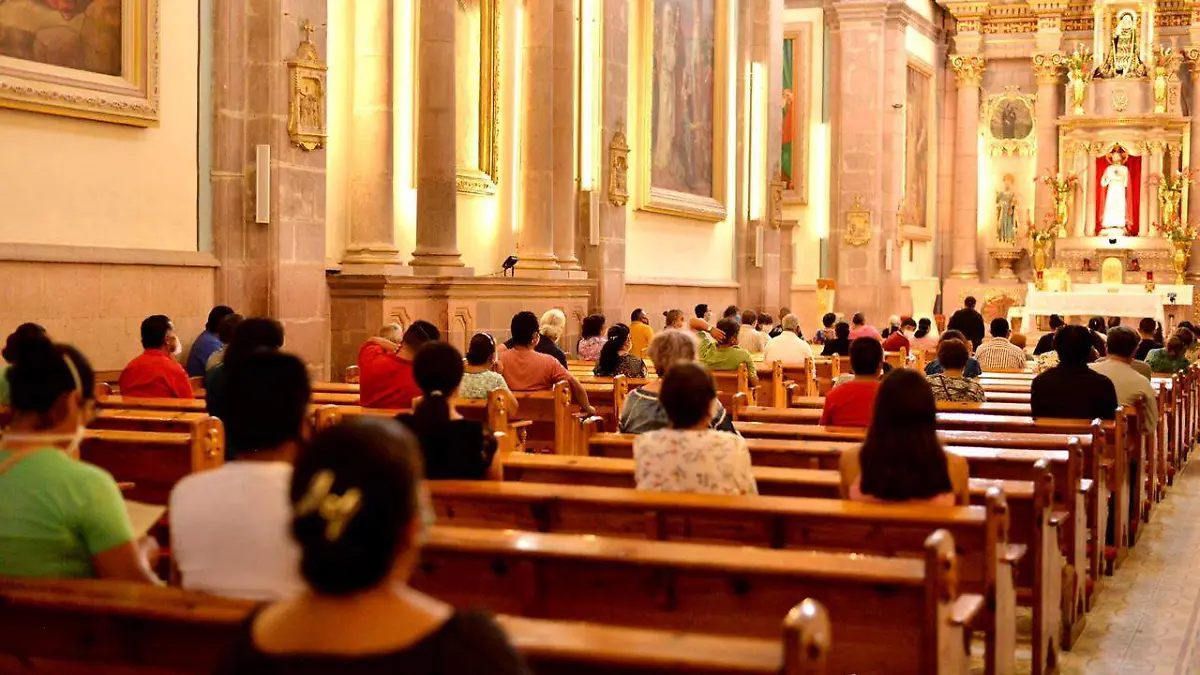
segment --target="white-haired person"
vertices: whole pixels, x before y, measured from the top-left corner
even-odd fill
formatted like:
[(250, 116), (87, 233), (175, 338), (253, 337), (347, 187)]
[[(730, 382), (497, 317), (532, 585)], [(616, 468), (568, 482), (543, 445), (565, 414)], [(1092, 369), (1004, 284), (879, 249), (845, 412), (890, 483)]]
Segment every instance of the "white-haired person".
[[(534, 351), (554, 357), (565, 368), (567, 364), (567, 356), (557, 344), (564, 334), (566, 327), (566, 316), (560, 309), (550, 309), (543, 313), (539, 321), (539, 333), (541, 337), (534, 346)], [(513, 349), (513, 341), (510, 337), (503, 345), (505, 349)]]
[[(623, 433), (639, 434), (669, 427), (669, 418), (659, 399), (662, 381), (661, 377), (650, 380), (645, 386), (630, 392), (621, 411), (618, 429)], [(688, 331), (668, 330), (655, 335), (648, 349), (648, 354), (658, 373), (664, 374), (672, 364), (681, 361), (693, 362), (697, 359), (698, 339)], [(732, 419), (720, 403), (716, 400), (710, 425), (714, 429), (733, 432)]]
[(770, 339), (764, 351), (763, 363), (770, 364), (777, 361), (789, 365), (805, 365), (813, 356), (811, 347), (799, 336), (800, 327), (798, 317), (793, 314), (787, 314), (781, 321), (782, 330), (777, 336)]

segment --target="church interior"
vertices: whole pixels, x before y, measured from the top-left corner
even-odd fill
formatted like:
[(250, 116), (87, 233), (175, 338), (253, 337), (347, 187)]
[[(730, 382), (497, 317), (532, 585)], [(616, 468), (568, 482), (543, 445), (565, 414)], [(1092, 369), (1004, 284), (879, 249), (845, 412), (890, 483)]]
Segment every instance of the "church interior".
[[(453, 608), (488, 610), (489, 647), (438, 672), (804, 674), (1200, 673), (1200, 485), (1185, 471), (1200, 432), (1200, 250), (1200, 141), (1200, 0), (0, 0), (0, 338), (10, 334), (0, 386), (0, 674), (320, 672), (321, 659), (403, 649), (434, 629), (393, 620), (396, 633), (325, 645), (275, 671), (305, 630), (335, 636), (355, 610), (313, 590), (302, 523), (322, 519), (314, 547), (360, 535), (378, 480), (348, 489), (329, 468), (293, 490), (285, 522), (303, 550), (306, 596), (204, 593), (184, 556), (206, 553), (174, 537), (188, 526), (187, 482), (252, 461), (250, 409), (284, 417), (283, 363), (236, 351), (226, 314), (279, 332), (274, 345), (303, 363), (303, 435), (273, 441), (287, 472), (227, 493), (285, 491), (314, 449), (356, 441), (354, 423), (410, 413), (428, 481), (412, 491), (394, 568), (389, 574)], [(47, 444), (100, 468), (129, 504), (125, 527), (155, 545), (144, 561), (157, 589), (111, 580), (99, 555), (75, 574), (31, 574), (16, 543), (38, 501), (12, 498)], [(697, 423), (711, 435), (706, 466), (731, 442), (753, 489), (710, 499), (704, 488), (643, 490), (649, 446), (626, 428), (640, 395), (677, 431), (668, 400), (711, 388)], [(890, 437), (882, 397), (908, 385), (931, 397), (927, 425), (951, 504), (868, 493), (868, 451), (914, 445), (913, 424), (897, 417)], [(438, 480), (422, 407), (447, 398), (444, 424), (465, 419), (485, 430), (485, 480)], [(135, 395), (134, 363), (164, 350), (184, 381), (182, 395)], [(418, 392), (393, 405), (367, 395), (375, 346)], [(880, 398), (861, 423), (836, 423), (835, 392), (867, 378)], [(1135, 383), (1095, 365), (1070, 371), (1072, 330), (1084, 331), (1090, 356), (1141, 374)], [(548, 386), (519, 386), (507, 375), (535, 350), (555, 374)], [(1083, 408), (1096, 372), (1115, 397), (1098, 415), (1049, 412)], [(212, 360), (193, 371), (189, 354), (208, 339), (228, 357), (214, 385)], [(770, 357), (778, 333), (799, 335), (799, 357)], [(465, 366), (435, 366), (430, 343), (449, 344)], [(485, 373), (503, 385), (469, 398), (465, 382)], [(1059, 373), (1054, 402), (1039, 405), (1039, 379)], [(1015, 367), (991, 356), (997, 340), (1018, 352)], [(247, 544), (245, 566), (255, 566), (274, 549)], [(265, 636), (317, 606), (311, 624)], [(685, 373), (670, 348), (708, 368)], [(453, 368), (464, 384), (426, 385)], [(527, 342), (520, 314), (541, 318)], [(208, 551), (241, 546), (211, 535)]]

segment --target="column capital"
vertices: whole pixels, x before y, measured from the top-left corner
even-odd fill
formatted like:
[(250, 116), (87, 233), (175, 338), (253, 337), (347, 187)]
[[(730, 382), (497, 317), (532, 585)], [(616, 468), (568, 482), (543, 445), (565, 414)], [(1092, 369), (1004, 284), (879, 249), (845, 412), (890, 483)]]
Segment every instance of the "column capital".
[(1200, 73), (1200, 46), (1191, 46), (1183, 50), (1182, 56), (1189, 66), (1194, 74)]
[(985, 58), (980, 55), (953, 55), (950, 60), (958, 79), (959, 86), (976, 86), (980, 84), (985, 67)]
[(1031, 59), (1037, 85), (1054, 85), (1058, 83), (1060, 71), (1065, 62), (1062, 54), (1058, 52), (1042, 52), (1033, 54)]

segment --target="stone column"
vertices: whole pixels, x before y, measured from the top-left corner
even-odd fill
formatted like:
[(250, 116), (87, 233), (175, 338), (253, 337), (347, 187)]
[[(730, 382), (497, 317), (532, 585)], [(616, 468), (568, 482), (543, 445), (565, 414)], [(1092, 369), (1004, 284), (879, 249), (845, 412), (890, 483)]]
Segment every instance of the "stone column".
[(394, 274), (404, 272), (396, 244), (393, 202), (393, 9), (391, 0), (356, 0), (353, 15), (354, 64), (352, 82), (353, 98), (352, 157), (347, 245), (343, 261), (343, 274)]
[[(1056, 123), (1058, 111), (1058, 104), (1061, 57), (1057, 52), (1034, 53), (1032, 59), (1037, 88), (1037, 94), (1035, 106), (1036, 145), (1036, 157), (1035, 166), (1038, 178), (1047, 171), (1055, 174), (1059, 171), (1058, 152), (1058, 131)], [(1034, 193), (1034, 219), (1040, 218), (1042, 214), (1053, 210), (1053, 196), (1048, 186), (1039, 185)]]
[(578, 33), (573, 0), (555, 0), (554, 13), (553, 78), (552, 112), (553, 116), (553, 194), (554, 252), (561, 269), (572, 271), (582, 270), (576, 255), (576, 234), (579, 215), (577, 200), (578, 191), (576, 178), (575, 149), (576, 130), (575, 119), (576, 90), (575, 85), (575, 47)]
[(980, 85), (985, 65), (983, 56), (977, 55), (955, 55), (951, 60), (958, 79), (957, 132), (955, 144), (955, 177), (953, 197), (952, 267), (950, 273), (952, 277), (964, 279), (979, 279), (977, 259), (978, 233), (978, 150), (977, 139), (979, 124)]
[[(554, 61), (555, 13), (556, 0), (525, 0), (522, 118), (523, 132), (520, 149), (523, 190), (520, 199), (517, 248), (519, 259), (515, 274), (530, 276), (547, 276), (560, 269), (554, 250), (555, 189), (554, 116), (553, 94), (555, 81)], [(445, 0), (428, 0), (437, 3)]]
[(442, 0), (419, 0), (418, 67), (419, 104), (417, 118), (418, 129), (416, 170), (417, 192), (416, 245), (410, 265), (415, 273), (436, 276), (470, 274), (471, 270), (464, 267), (457, 245), (457, 210), (456, 163), (455, 18), (456, 4)]

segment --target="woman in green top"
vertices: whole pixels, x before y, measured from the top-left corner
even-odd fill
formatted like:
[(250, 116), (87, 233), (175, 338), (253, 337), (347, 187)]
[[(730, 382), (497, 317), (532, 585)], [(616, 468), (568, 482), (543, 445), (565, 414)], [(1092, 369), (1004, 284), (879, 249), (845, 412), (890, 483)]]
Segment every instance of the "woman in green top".
[(1186, 349), (1184, 342), (1178, 333), (1168, 340), (1165, 348), (1151, 350), (1146, 356), (1145, 361), (1150, 367), (1153, 374), (1172, 374), (1188, 369), (1189, 363), (1185, 353)]
[(104, 578), (157, 583), (133, 537), (127, 511), (116, 483), (106, 471), (76, 459), (84, 428), (94, 406), (92, 395), (95, 374), (85, 358), (72, 347), (41, 341), (24, 344), (18, 359), (6, 374), (11, 388), (12, 420), (0, 441), (0, 526), (0, 576), (35, 578)]
[(6, 376), (8, 368), (17, 361), (23, 347), (26, 343), (44, 341), (48, 340), (45, 329), (40, 325), (33, 323), (23, 323), (7, 338), (4, 348), (0, 353), (7, 365), (0, 366), (0, 407), (8, 407), (10, 403), (10, 397), (8, 381)]

